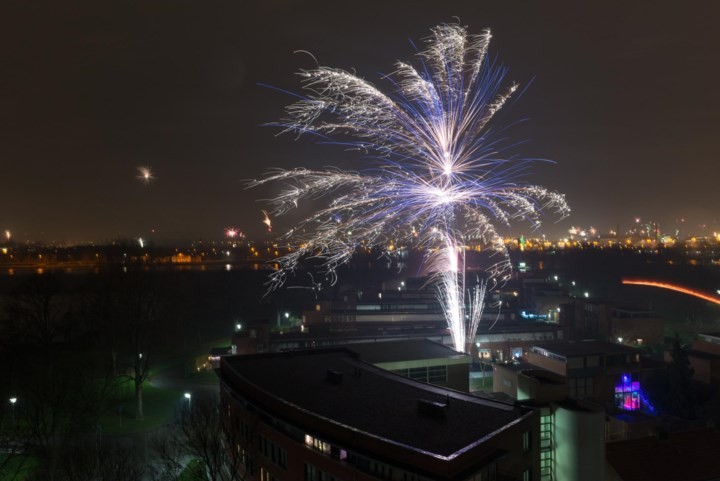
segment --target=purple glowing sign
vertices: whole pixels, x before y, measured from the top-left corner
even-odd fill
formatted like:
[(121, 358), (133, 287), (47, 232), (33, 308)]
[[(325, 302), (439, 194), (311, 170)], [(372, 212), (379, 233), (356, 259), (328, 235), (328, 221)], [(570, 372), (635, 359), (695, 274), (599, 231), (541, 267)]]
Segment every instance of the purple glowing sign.
[(620, 380), (615, 386), (615, 405), (620, 409), (634, 411), (640, 409), (640, 384), (637, 380), (637, 374), (623, 374)]

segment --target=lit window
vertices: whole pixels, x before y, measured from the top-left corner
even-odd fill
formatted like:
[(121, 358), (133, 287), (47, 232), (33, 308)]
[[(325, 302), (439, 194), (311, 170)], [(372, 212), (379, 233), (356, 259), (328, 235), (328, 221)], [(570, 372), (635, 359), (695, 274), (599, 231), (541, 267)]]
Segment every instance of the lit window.
[(640, 409), (640, 384), (637, 378), (637, 373), (632, 374), (622, 374), (619, 381), (615, 386), (615, 404), (617, 408), (624, 410), (628, 410), (632, 411)]
[(526, 430), (523, 434), (523, 452), (528, 453), (531, 449), (531, 432)]

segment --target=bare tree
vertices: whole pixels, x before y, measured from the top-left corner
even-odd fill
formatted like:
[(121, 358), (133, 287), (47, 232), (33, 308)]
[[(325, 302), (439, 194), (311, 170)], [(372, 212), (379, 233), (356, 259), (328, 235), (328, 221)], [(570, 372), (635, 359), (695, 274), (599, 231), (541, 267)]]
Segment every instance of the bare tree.
[(5, 327), (6, 333), (13, 336), (15, 342), (35, 345), (41, 349), (41, 355), (45, 356), (49, 353), (53, 343), (63, 337), (67, 338), (68, 331), (72, 324), (68, 318), (71, 311), (71, 303), (69, 297), (62, 295), (60, 281), (52, 274), (32, 276), (16, 291), (10, 295), (8, 303), (5, 309), (8, 317), (8, 323)]
[(131, 270), (120, 279), (120, 283), (116, 291), (118, 298), (115, 324), (122, 338), (121, 345), (125, 353), (126, 367), (123, 375), (132, 381), (134, 388), (137, 408), (136, 417), (140, 419), (144, 418), (143, 399), (143, 385), (150, 373), (151, 350), (157, 345), (157, 340), (161, 333), (160, 318), (161, 298), (150, 274)]
[(0, 410), (0, 450), (3, 454), (0, 457), (0, 479), (14, 480), (18, 478), (25, 467), (28, 459), (24, 454), (26, 448), (22, 430), (17, 420), (15, 413), (15, 406), (9, 404)]
[(94, 481), (98, 480), (107, 481), (142, 481), (145, 474), (144, 465), (136, 459), (131, 450), (118, 446), (98, 446), (94, 449), (88, 449), (85, 445), (69, 444), (63, 447), (60, 458), (57, 463), (51, 466), (46, 465), (42, 466), (25, 479), (29, 481)]
[(235, 444), (231, 432), (224, 428), (219, 410), (218, 398), (214, 394), (193, 398), (192, 405), (183, 411), (177, 422), (167, 435), (156, 439), (153, 446), (159, 461), (159, 472), (155, 474), (158, 481), (174, 481), (190, 462), (198, 462), (198, 474), (206, 481), (239, 481), (244, 479), (244, 471), (240, 456), (234, 448)]

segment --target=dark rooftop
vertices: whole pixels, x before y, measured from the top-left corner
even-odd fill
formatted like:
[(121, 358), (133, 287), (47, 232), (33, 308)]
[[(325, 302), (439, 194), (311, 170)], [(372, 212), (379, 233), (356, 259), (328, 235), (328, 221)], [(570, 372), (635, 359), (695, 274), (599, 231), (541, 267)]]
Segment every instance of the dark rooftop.
[(709, 353), (704, 351), (691, 349), (687, 351), (688, 356), (695, 357), (702, 359), (709, 360), (716, 360), (720, 359), (720, 354)]
[(500, 363), (495, 363), (494, 366), (498, 368), (503, 368), (510, 371), (515, 372), (520, 372), (526, 370), (530, 370), (539, 369), (535, 365), (522, 361), (512, 361), (514, 362)]
[(700, 338), (707, 337), (720, 339), (720, 332), (708, 332), (706, 333), (699, 333), (699, 336)]
[[(531, 415), (529, 410), (509, 404), (482, 399), (465, 394), (417, 382), (394, 375), (359, 360), (356, 355), (347, 349), (325, 349), (320, 350), (226, 357), (222, 358), (222, 379), (232, 386), (232, 372), (287, 406), (289, 412), (303, 413), (293, 420), (298, 424), (305, 422), (312, 426), (314, 418), (323, 418), (352, 431), (360, 431), (392, 443), (435, 456), (447, 457), (471, 447), (494, 433), (505, 429), (527, 415)], [(441, 417), (421, 415), (420, 400), (442, 407), (443, 413)], [(333, 373), (333, 382), (329, 381), (329, 372)]]
[(632, 347), (605, 341), (556, 341), (537, 344), (534, 346), (554, 354), (566, 357), (597, 354), (640, 354), (639, 350)]
[(647, 480), (660, 481), (706, 481), (720, 478), (720, 432), (711, 428), (691, 431), (670, 433), (667, 440), (654, 437), (616, 442), (606, 444), (606, 454), (608, 462), (624, 481), (643, 481)]

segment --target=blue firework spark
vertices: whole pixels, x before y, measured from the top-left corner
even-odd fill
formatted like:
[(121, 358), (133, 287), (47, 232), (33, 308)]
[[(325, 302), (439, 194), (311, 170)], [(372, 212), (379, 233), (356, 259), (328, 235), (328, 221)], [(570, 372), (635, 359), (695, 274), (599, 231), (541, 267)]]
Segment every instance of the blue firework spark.
[(287, 117), (275, 124), (285, 132), (320, 136), (328, 143), (341, 144), (362, 151), (369, 160), (367, 171), (351, 172), (338, 169), (312, 170), (301, 168), (274, 171), (264, 178), (249, 182), (252, 187), (270, 182), (283, 182), (284, 190), (270, 201), (273, 216), (285, 214), (307, 199), (324, 199), (324, 205), (285, 235), (298, 248), (278, 259), (280, 268), (270, 277), (273, 287), (281, 286), (289, 273), (306, 257), (321, 258), (325, 270), (332, 275), (338, 266), (347, 262), (359, 246), (384, 248), (393, 243), (410, 243), (426, 250), (431, 267), (437, 272), (438, 297), (443, 305), (456, 349), (460, 351), (474, 338), (483, 304), (486, 282), (471, 291), (467, 310), (463, 258), (466, 243), (481, 243), (500, 253), (500, 261), (486, 269), (490, 285), (507, 277), (510, 266), (505, 245), (495, 226), (523, 220), (538, 226), (544, 210), (564, 217), (570, 212), (563, 195), (543, 188), (518, 182), (519, 174), (525, 170), (527, 162), (503, 158), (488, 124), (518, 88), (516, 84), (506, 85), (506, 68), (487, 59), (490, 31), (470, 36), (463, 26), (451, 24), (434, 27), (417, 57), (417, 67), (407, 62), (397, 62), (393, 73), (383, 78), (390, 86), (388, 94), (356, 75), (342, 70), (322, 66), (300, 72), (305, 95), (286, 108)]

